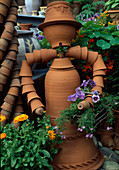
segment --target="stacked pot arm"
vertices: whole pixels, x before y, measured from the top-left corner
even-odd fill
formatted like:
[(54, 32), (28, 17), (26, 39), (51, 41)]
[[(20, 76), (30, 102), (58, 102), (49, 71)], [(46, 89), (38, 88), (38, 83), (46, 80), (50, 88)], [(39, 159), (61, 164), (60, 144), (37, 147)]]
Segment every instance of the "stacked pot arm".
[[(88, 51), (87, 47), (85, 47), (81, 48), (80, 46), (77, 46), (69, 48), (67, 52), (66, 53), (65, 57), (72, 57), (77, 59), (81, 59), (85, 61), (86, 61), (93, 66), (93, 80), (95, 81), (96, 85), (91, 91), (92, 93), (95, 90), (97, 90), (101, 95), (102, 91), (103, 86), (104, 88), (103, 76), (105, 75), (105, 71), (103, 71), (107, 68), (106, 67), (103, 61), (102, 57), (98, 52)], [(87, 95), (87, 97), (83, 100), (85, 101), (83, 101), (78, 104), (78, 108), (81, 110), (82, 109), (86, 109), (92, 107), (93, 107), (92, 95)]]

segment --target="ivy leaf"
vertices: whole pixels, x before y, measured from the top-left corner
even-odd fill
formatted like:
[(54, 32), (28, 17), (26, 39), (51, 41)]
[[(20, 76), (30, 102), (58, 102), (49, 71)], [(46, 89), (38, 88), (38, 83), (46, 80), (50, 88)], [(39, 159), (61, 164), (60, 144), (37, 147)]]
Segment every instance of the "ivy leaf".
[(106, 40), (112, 40), (113, 38), (113, 36), (108, 34), (102, 34), (101, 37)]
[(101, 33), (100, 35), (100, 32), (96, 32), (94, 33), (96, 38), (100, 37)]
[(114, 46), (119, 45), (119, 38), (118, 37), (114, 37), (116, 38), (113, 38), (110, 42), (112, 46)]
[(103, 50), (108, 49), (111, 47), (111, 44), (107, 42), (102, 39), (98, 40), (97, 40), (96, 44), (97, 46), (102, 48)]
[(90, 38), (94, 38), (94, 34), (89, 34), (88, 37)]
[(119, 31), (116, 31), (111, 34), (119, 37)]
[(17, 159), (18, 158), (13, 157), (15, 158), (11, 158), (11, 167), (14, 167), (16, 163)]

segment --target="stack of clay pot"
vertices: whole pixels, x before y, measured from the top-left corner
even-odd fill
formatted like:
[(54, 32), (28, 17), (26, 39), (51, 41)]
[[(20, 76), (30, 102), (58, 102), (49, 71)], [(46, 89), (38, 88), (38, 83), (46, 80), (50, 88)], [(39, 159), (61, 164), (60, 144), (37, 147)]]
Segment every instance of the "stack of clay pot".
[[(0, 0), (0, 109), (0, 114), (5, 116), (6, 118), (6, 122), (2, 122), (3, 125), (9, 122), (9, 123), (13, 123), (13, 119), (18, 115), (24, 112), (22, 100), (18, 98), (21, 85), (20, 86), (19, 67), (17, 61), (18, 47), (19, 43), (18, 42), (18, 36), (16, 31), (14, 27), (17, 23), (17, 7), (18, 7), (15, 0)], [(15, 127), (19, 127), (19, 123), (14, 125)]]

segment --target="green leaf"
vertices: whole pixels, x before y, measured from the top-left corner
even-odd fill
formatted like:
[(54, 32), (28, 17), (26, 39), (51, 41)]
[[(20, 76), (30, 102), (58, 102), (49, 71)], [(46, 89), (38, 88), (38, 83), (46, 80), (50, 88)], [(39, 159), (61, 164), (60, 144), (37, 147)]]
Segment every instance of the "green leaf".
[(45, 150), (40, 150), (40, 152), (44, 154), (44, 156), (48, 157), (49, 159), (50, 157), (51, 156), (49, 152)]
[(24, 146), (20, 146), (15, 152), (18, 153), (16, 152), (21, 152)]
[(119, 37), (119, 31), (116, 31), (111, 34)]
[(114, 46), (119, 45), (119, 38), (118, 37), (114, 37), (116, 38), (113, 38), (110, 42), (112, 46)]
[(108, 43), (102, 39), (98, 40), (97, 40), (96, 44), (97, 46), (102, 48), (103, 50), (108, 49), (112, 46), (110, 45), (112, 44)]
[(94, 38), (94, 34), (89, 34), (88, 37), (90, 38)]
[(18, 158), (13, 157), (15, 158), (11, 158), (11, 167), (14, 167), (16, 163), (17, 159)]
[(113, 36), (108, 34), (101, 34), (101, 37), (104, 39), (108, 40), (112, 40), (113, 38)]
[(100, 35), (100, 32), (94, 32), (94, 34), (96, 38), (100, 37), (101, 33)]

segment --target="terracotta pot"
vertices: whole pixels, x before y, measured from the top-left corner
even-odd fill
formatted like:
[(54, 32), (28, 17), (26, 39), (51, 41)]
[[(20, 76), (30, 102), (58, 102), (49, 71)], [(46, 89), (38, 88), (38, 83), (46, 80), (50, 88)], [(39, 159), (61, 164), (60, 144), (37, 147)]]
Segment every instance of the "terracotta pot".
[(49, 42), (51, 44), (52, 48), (58, 47), (60, 42), (61, 42), (63, 46), (71, 46), (71, 42), (72, 40), (75, 36), (76, 29), (79, 29), (81, 26), (81, 24), (74, 19), (73, 16), (70, 4), (66, 2), (62, 1), (57, 1), (50, 3), (47, 7), (46, 13), (45, 15), (45, 19), (44, 23), (41, 23), (38, 27), (39, 29), (43, 31), (46, 38)]
[(1, 111), (1, 115), (5, 116), (7, 120), (8, 119), (9, 119), (11, 114), (12, 113), (3, 109)]
[(19, 94), (19, 87), (10, 87), (9, 92), (8, 90), (8, 94), (15, 96), (18, 96)]
[(9, 14), (11, 14), (18, 15), (17, 8), (15, 7), (11, 7), (9, 10)]
[(16, 51), (14, 52), (18, 53), (18, 44), (11, 44), (8, 50), (9, 51)]
[(90, 108), (90, 104), (86, 101), (83, 101), (79, 103), (78, 104), (77, 106), (79, 110), (83, 110), (82, 109), (86, 110)]
[(13, 61), (6, 59), (2, 62), (2, 64), (1, 65), (11, 70), (12, 70), (13, 66), (14, 62), (13, 64)]
[(32, 100), (31, 100), (30, 104), (32, 113), (38, 108), (43, 107), (44, 109), (44, 106), (39, 99), (34, 99)]
[(16, 44), (19, 45), (18, 38), (17, 37), (13, 37), (12, 42), (12, 44)]
[(8, 93), (4, 99), (4, 101), (12, 105), (16, 105), (15, 104), (16, 97), (12, 95), (9, 94)]
[(14, 112), (17, 113), (23, 113), (24, 112), (23, 105), (16, 105)]
[(98, 57), (98, 52), (90, 51), (88, 51), (88, 53), (87, 62), (92, 65), (94, 64)]
[(93, 109), (94, 105), (93, 102), (92, 97), (86, 97), (84, 101), (87, 101)]
[(45, 82), (45, 90), (46, 106), (47, 114), (51, 114), (53, 118), (54, 117), (59, 117), (59, 111), (60, 111), (66, 108), (71, 104), (67, 99), (67, 97), (75, 92), (75, 88), (79, 86), (80, 84), (80, 78), (78, 73), (74, 68), (69, 58), (62, 58), (58, 59), (54, 59), (52, 65), (46, 75)]
[(27, 85), (34, 84), (34, 80), (33, 82), (32, 77), (22, 77), (21, 81), (21, 85)]
[(6, 102), (4, 102), (1, 107), (3, 110), (10, 112), (12, 112), (13, 107), (14, 106)]
[(19, 66), (17, 62), (15, 62), (14, 65), (13, 71), (17, 71), (20, 70)]
[(12, 0), (11, 5), (11, 7), (17, 7), (18, 9), (18, 6), (16, 2), (16, 0)]
[(35, 62), (38, 63), (42, 61), (41, 50), (33, 50), (34, 58)]
[(5, 29), (2, 34), (1, 37), (2, 38), (6, 40), (11, 41), (13, 36), (14, 35), (6, 31), (6, 29)]
[(6, 20), (6, 21), (13, 22), (15, 24), (17, 24), (17, 15), (11, 14), (9, 14)]
[(104, 63), (101, 55), (98, 55), (98, 57), (96, 61), (93, 66), (93, 71), (102, 70), (102, 69), (106, 69), (106, 67)]
[(26, 58), (28, 63), (28, 65), (33, 65), (31, 64), (35, 63), (35, 57), (34, 53), (25, 53)]
[(95, 82), (97, 86), (99, 86), (104, 87), (104, 80), (102, 76), (95, 76), (93, 79)]
[(98, 70), (93, 72), (93, 78), (94, 76), (98, 76), (102, 75), (102, 76), (106, 75), (104, 70)]
[(96, 90), (102, 94), (102, 87), (96, 85), (95, 87), (90, 90), (92, 91)]
[(81, 49), (79, 45), (78, 46), (72, 47), (68, 49), (65, 55), (65, 57), (70, 57), (78, 59), (80, 59), (81, 55)]
[(13, 78), (15, 79), (12, 79), (10, 86), (11, 87), (20, 87), (21, 85), (20, 84), (20, 80), (17, 78)]
[[(0, 14), (0, 24), (3, 24), (4, 18), (5, 17)], [(0, 25), (0, 27), (1, 27), (1, 26)]]
[(36, 99), (40, 99), (41, 101), (41, 99), (37, 94), (36, 92), (29, 92), (31, 93), (27, 93), (27, 98), (28, 104), (31, 100)]
[(7, 6), (8, 7), (10, 7), (11, 0), (0, 0), (0, 4), (3, 4)]
[(17, 55), (18, 54), (14, 51), (9, 51), (7, 55), (6, 54), (6, 59), (10, 59), (11, 60), (16, 61)]
[(1, 14), (6, 17), (8, 9), (8, 7), (2, 4), (0, 4), (0, 14)]
[(22, 31), (23, 30), (30, 30), (30, 27), (32, 27), (32, 24), (30, 23), (21, 23), (19, 24)]
[(0, 73), (2, 73), (2, 74), (7, 76), (8, 78), (11, 72), (11, 70), (3, 66), (0, 68)]
[(83, 47), (81, 48), (82, 52), (81, 55), (81, 59), (85, 61), (87, 60), (88, 52), (88, 51), (87, 47)]
[(17, 71), (13, 71), (12, 74), (11, 78), (14, 79), (15, 78), (19, 78), (19, 71), (15, 70)]
[(6, 22), (5, 25), (5, 27), (6, 31), (13, 34), (14, 28), (14, 23), (10, 22)]
[(22, 88), (22, 94), (24, 94), (30, 92), (36, 92), (36, 90), (33, 85), (24, 85)]
[[(3, 78), (0, 77), (0, 84), (6, 84), (7, 82), (7, 77)], [(0, 73), (0, 75), (1, 75), (1, 74)]]
[(4, 79), (8, 78), (8, 77), (0, 73), (0, 79)]
[(20, 94), (17, 98), (16, 105), (23, 105), (23, 103), (21, 95)]
[(0, 50), (5, 51), (6, 51), (8, 46), (8, 42), (4, 39), (0, 39)]
[(0, 61), (3, 59), (4, 55), (5, 52), (0, 49)]
[(19, 76), (27, 76), (30, 77), (28, 76), (32, 77), (32, 73), (31, 68), (28, 64), (26, 60), (23, 60), (22, 63), (22, 65)]
[[(47, 62), (57, 57), (57, 53), (56, 50), (52, 49), (41, 49), (41, 55), (43, 64), (45, 62)], [(40, 57), (39, 56), (39, 58), (40, 58)]]
[(79, 14), (81, 10), (80, 9), (81, 7), (80, 2), (76, 1), (74, 1), (73, 4), (73, 14), (75, 18), (78, 14)]

